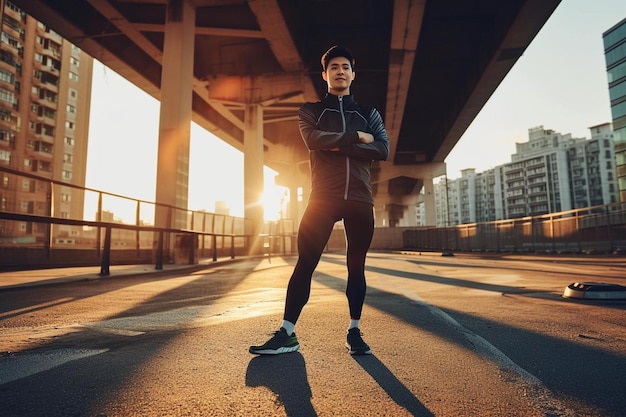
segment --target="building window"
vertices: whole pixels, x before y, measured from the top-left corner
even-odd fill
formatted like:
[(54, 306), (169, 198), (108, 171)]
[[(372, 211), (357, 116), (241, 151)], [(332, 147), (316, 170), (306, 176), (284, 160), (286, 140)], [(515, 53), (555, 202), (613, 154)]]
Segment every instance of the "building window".
[(80, 61), (76, 58), (72, 56), (71, 55), (70, 60), (71, 65), (73, 65), (77, 67), (80, 65)]
[(71, 202), (71, 194), (62, 193), (61, 196), (61, 201), (64, 202)]
[[(0, 162), (6, 165), (9, 165), (11, 160), (11, 153), (8, 151), (4, 150), (0, 150)], [(6, 177), (4, 177), (5, 182), (9, 183), (8, 182), (8, 178)]]
[(40, 171), (47, 172), (52, 172), (52, 165), (50, 162), (40, 161), (39, 162), (39, 166), (38, 170)]
[(17, 100), (14, 94), (10, 91), (0, 88), (0, 100), (4, 101), (11, 104), (17, 104)]
[(76, 112), (76, 107), (72, 105), (68, 104), (67, 107), (67, 112), (73, 114), (77, 113)]
[(0, 69), (0, 81), (3, 81), (9, 84), (13, 84), (15, 80), (14, 75), (6, 70)]
[(67, 163), (72, 163), (73, 161), (73, 155), (71, 154), (65, 153), (64, 156), (63, 161)]
[(65, 136), (65, 144), (69, 146), (74, 146), (75, 142), (75, 139), (67, 136)]
[(71, 171), (65, 170), (63, 170), (62, 173), (62, 178), (67, 180), (71, 180), (72, 176), (72, 175)]
[(70, 88), (69, 91), (69, 96), (74, 99), (76, 99), (78, 94), (77, 90)]
[(75, 73), (70, 71), (68, 74), (69, 74), (69, 79), (73, 81), (78, 81), (79, 79), (79, 78), (78, 74)]
[(70, 121), (66, 121), (65, 124), (66, 128), (70, 129), (74, 129), (75, 127), (75, 123)]

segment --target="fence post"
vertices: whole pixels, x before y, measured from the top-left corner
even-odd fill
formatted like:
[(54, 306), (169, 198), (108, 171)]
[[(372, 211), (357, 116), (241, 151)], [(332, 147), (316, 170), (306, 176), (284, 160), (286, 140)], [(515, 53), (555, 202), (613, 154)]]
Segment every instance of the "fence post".
[(105, 236), (103, 252), (101, 264), (100, 276), (106, 276), (110, 275), (110, 265), (111, 243), (111, 232), (112, 226), (106, 226), (105, 231)]
[(214, 262), (217, 261), (217, 237), (214, 233), (212, 236), (212, 252), (213, 254), (212, 259)]
[[(53, 238), (52, 234), (53, 228), (52, 223), (50, 222), (46, 224), (45, 241), (46, 254), (49, 259), (51, 255), (52, 240)], [(54, 198), (54, 194), (53, 182), (48, 182), (47, 207), (47, 215), (52, 218), (53, 212)]]
[[(137, 203), (136, 212), (136, 219), (135, 224), (136, 226), (140, 226), (140, 202), (138, 199)], [(140, 250), (140, 229), (136, 230), (136, 244), (137, 256), (139, 256)]]
[(537, 246), (535, 234), (535, 216), (530, 216), (530, 233), (531, 245), (533, 253), (537, 253)]
[(555, 235), (554, 232), (554, 216), (552, 215), (549, 216), (550, 220), (550, 227), (552, 246), (552, 253), (556, 253)]
[(576, 224), (575, 223), (576, 231), (577, 243), (578, 249), (578, 253), (582, 253), (581, 230), (580, 232), (580, 221), (579, 212), (578, 210), (575, 212)]
[[(102, 192), (99, 192), (98, 195), (97, 211), (96, 216), (96, 221), (101, 223), (102, 219), (102, 208), (103, 204), (102, 199)], [(98, 227), (96, 233), (96, 245), (97, 253), (98, 257), (100, 255), (101, 241), (101, 227)]]
[(611, 223), (609, 206), (605, 206), (606, 224), (607, 231), (607, 235), (609, 247), (609, 253), (612, 253), (613, 251), (612, 235), (611, 230)]
[(197, 237), (196, 233), (191, 232), (193, 233), (190, 233), (190, 243), (189, 264), (191, 265), (195, 264), (195, 257), (196, 243)]
[(156, 256), (156, 260), (155, 269), (158, 270), (162, 270), (163, 268), (163, 234), (164, 236), (163, 231), (159, 231), (158, 234), (158, 239)]
[(499, 233), (500, 229), (499, 226), (500, 222), (496, 221), (495, 225), (495, 232), (496, 248), (496, 252), (499, 253), (500, 253), (500, 238)]

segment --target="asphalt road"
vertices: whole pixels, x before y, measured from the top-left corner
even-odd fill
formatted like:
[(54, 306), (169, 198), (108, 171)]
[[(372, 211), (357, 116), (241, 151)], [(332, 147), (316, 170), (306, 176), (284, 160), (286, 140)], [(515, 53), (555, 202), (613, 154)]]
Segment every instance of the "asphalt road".
[(0, 291), (0, 415), (6, 416), (412, 416), (626, 416), (626, 300), (597, 302), (562, 298), (563, 289), (572, 282), (626, 283), (626, 259), (622, 257), (513, 256), (370, 253), (367, 266), (368, 290), (361, 329), (374, 355), (352, 358), (343, 346), (348, 322), (343, 255), (325, 254), (314, 276), (311, 297), (295, 329), (302, 347), (299, 352), (269, 357), (249, 355), (247, 346), (263, 342), (280, 325), (285, 289), (296, 258), (249, 260), (194, 271), (119, 277)]

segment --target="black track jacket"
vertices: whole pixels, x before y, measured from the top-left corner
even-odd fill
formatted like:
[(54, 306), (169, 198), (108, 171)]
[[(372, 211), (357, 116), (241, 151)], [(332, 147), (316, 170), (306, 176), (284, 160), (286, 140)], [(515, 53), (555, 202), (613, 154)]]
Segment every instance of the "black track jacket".
[[(322, 101), (303, 104), (299, 111), (299, 128), (304, 141), (309, 150), (310, 155), (312, 186), (310, 199), (353, 200), (373, 204), (370, 177), (370, 171), (373, 160), (386, 160), (389, 152), (389, 143), (386, 131), (380, 114), (373, 106), (358, 104), (352, 95), (337, 96), (328, 93)], [(375, 141), (370, 144), (360, 143), (357, 130), (373, 134)]]

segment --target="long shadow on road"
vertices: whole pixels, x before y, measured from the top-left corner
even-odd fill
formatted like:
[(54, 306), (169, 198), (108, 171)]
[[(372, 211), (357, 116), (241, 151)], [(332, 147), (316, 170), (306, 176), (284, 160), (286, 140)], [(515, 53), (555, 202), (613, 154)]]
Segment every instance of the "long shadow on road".
[(427, 417), (434, 416), (415, 396), (403, 383), (399, 381), (395, 375), (374, 355), (365, 355), (363, 356), (353, 356), (354, 360), (367, 372), (389, 396), (395, 402), (415, 416), (422, 417)]
[[(567, 340), (559, 335), (553, 336), (519, 328), (452, 309), (441, 309), (460, 323), (488, 340), (525, 370), (539, 377), (546, 387), (566, 398), (573, 398), (604, 411), (606, 415), (620, 415), (626, 407), (626, 397), (620, 382), (626, 374), (626, 361), (624, 357), (598, 347)], [(135, 344), (120, 343), (121, 350), (112, 349), (109, 353), (82, 360), (84, 367), (62, 366), (0, 387), (0, 402), (9, 415), (83, 415), (99, 408), (114, 396), (149, 359), (159, 354), (179, 332), (173, 331), (137, 337)], [(280, 359), (262, 357), (251, 359), (246, 372), (246, 386), (266, 386), (278, 395), (289, 415), (315, 416), (304, 360), (299, 353), (291, 355), (281, 355)], [(470, 345), (459, 332), (452, 332), (432, 315), (427, 308), (404, 296), (376, 288), (370, 288), (365, 302), (392, 317), (469, 349)], [(355, 359), (396, 403), (418, 415), (429, 416), (429, 412), (377, 357)], [(184, 304), (191, 305), (199, 301), (185, 298), (191, 294), (197, 296), (203, 282), (215, 279), (208, 276), (199, 276), (197, 280), (157, 296), (114, 316), (118, 317), (164, 309), (160, 302), (181, 298)], [(519, 287), (493, 286), (450, 278), (382, 268), (367, 268), (379, 274), (451, 285), (467, 286), (501, 292), (519, 291)], [(316, 272), (314, 278), (317, 282), (343, 293), (345, 289), (345, 279)], [(104, 290), (91, 289), (84, 297), (93, 296), (132, 284), (123, 280)], [(80, 343), (74, 344), (71, 336), (66, 336), (51, 345), (90, 347)], [(73, 399), (62, 408), (57, 410), (50, 409), (52, 405), (63, 406), (59, 399), (69, 396)], [(48, 302), (61, 300), (61, 293), (48, 297)], [(123, 349), (139, 349), (142, 353), (130, 355)], [(34, 398), (31, 390), (33, 386), (42, 387)], [(49, 384), (50, 378), (63, 381), (59, 384)], [(245, 278), (246, 272), (240, 271), (240, 276), (232, 281)], [(227, 291), (232, 282), (221, 288)], [(22, 306), (28, 305), (28, 301), (21, 301)]]
[(246, 386), (253, 387), (263, 386), (269, 388), (277, 397), (278, 401), (284, 405), (285, 411), (288, 416), (314, 417), (318, 416), (311, 402), (312, 394), (308, 380), (304, 358), (298, 351), (294, 353), (276, 356), (257, 356), (250, 361), (247, 368), (245, 381)]
[[(622, 416), (626, 406), (626, 398), (621, 381), (626, 373), (626, 357), (601, 348), (601, 339), (595, 345), (581, 343), (582, 338), (571, 339), (570, 335), (559, 334), (555, 336), (515, 327), (497, 321), (455, 310), (439, 308), (472, 332), (480, 335), (491, 343), (519, 366), (539, 378), (546, 387), (563, 398), (592, 406), (603, 411), (605, 416)], [(449, 326), (441, 326), (442, 322), (429, 313), (425, 303), (419, 303), (402, 295), (369, 286), (365, 303), (417, 328), (470, 349), (471, 345), (459, 332), (451, 331)], [(391, 269), (367, 267), (367, 270), (385, 275), (437, 283), (467, 287), (507, 293), (518, 292), (519, 288), (500, 285), (485, 284), (448, 277), (436, 276)], [(345, 291), (346, 280), (335, 276), (316, 272), (313, 277), (317, 282), (341, 292)], [(324, 258), (325, 262), (344, 264), (339, 260)]]

